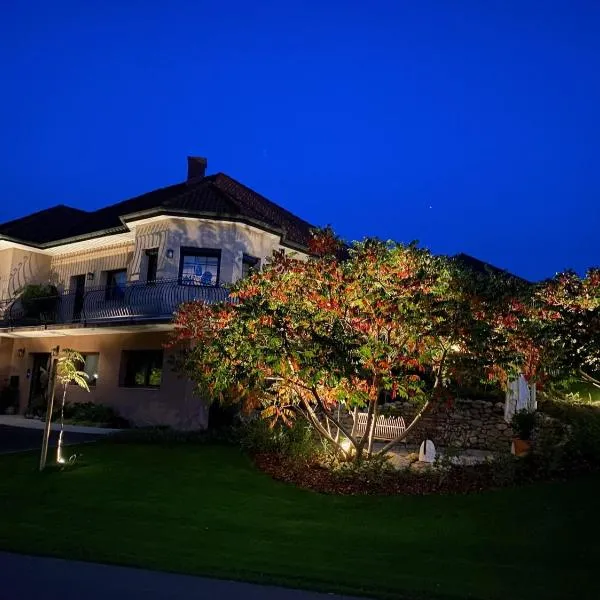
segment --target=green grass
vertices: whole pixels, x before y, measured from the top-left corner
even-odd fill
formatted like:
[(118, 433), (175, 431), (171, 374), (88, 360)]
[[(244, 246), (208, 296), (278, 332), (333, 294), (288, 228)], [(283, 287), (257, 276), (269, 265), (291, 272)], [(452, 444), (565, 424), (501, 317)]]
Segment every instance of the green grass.
[(526, 600), (600, 597), (600, 587), (595, 573), (600, 557), (600, 528), (597, 516), (600, 481), (598, 476), (467, 496), (389, 497), (337, 497), (321, 495), (275, 482), (257, 470), (237, 449), (231, 447), (188, 445), (165, 447), (103, 443), (82, 447), (84, 464), (71, 470), (36, 473), (37, 454), (0, 456), (0, 549), (198, 574), (392, 598), (462, 598)]

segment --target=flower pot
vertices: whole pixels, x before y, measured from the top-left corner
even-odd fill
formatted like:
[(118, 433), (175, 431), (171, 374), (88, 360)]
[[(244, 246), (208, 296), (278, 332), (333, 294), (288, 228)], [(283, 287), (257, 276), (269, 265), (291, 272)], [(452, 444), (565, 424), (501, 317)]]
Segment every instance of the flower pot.
[(531, 441), (527, 440), (523, 440), (519, 438), (513, 438), (511, 451), (513, 455), (518, 456), (516, 457), (524, 456), (528, 454), (531, 448)]

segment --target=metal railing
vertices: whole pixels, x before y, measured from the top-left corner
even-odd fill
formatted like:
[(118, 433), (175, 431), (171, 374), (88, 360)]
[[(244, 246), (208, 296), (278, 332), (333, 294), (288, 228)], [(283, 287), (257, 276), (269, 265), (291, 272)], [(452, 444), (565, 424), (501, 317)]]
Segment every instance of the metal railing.
[(179, 280), (157, 280), (152, 282), (130, 282), (122, 286), (87, 288), (82, 292), (69, 291), (43, 298), (29, 299), (25, 304), (18, 298), (0, 304), (0, 327), (13, 327), (76, 323), (87, 324), (147, 320), (169, 320), (181, 304), (192, 301), (201, 301), (211, 304), (229, 300), (229, 290), (223, 287), (182, 284)]

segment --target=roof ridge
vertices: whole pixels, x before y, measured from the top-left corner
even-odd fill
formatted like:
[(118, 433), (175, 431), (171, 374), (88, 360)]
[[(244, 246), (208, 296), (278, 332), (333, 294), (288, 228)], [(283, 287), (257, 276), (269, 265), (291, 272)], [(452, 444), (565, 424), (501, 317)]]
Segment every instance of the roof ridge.
[(304, 219), (280, 205), (274, 202), (265, 196), (236, 179), (227, 174), (222, 172), (219, 172), (214, 175), (224, 177), (240, 187), (255, 195), (265, 202), (274, 209), (282, 212), (294, 219), (301, 221), (309, 227), (313, 227), (313, 225)]

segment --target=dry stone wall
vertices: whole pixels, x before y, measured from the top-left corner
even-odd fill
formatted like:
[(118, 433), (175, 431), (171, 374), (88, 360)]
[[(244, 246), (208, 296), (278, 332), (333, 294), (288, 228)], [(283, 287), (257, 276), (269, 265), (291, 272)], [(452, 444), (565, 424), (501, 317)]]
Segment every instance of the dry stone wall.
[[(423, 418), (418, 425), (409, 435), (406, 441), (410, 444), (418, 444), (426, 438), (430, 439), (438, 446), (445, 446), (452, 445), (457, 447), (501, 451), (509, 451), (513, 433), (511, 427), (504, 420), (504, 403), (485, 400), (472, 400), (456, 399), (448, 406), (437, 407)], [(414, 406), (407, 402), (386, 403), (384, 412), (391, 411), (391, 414), (402, 415), (407, 425), (411, 422), (417, 410)]]

